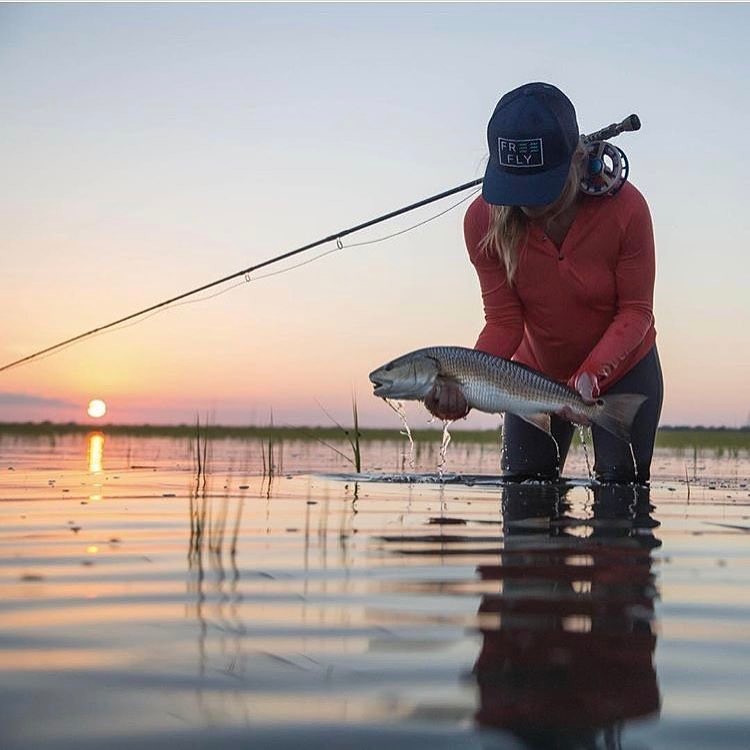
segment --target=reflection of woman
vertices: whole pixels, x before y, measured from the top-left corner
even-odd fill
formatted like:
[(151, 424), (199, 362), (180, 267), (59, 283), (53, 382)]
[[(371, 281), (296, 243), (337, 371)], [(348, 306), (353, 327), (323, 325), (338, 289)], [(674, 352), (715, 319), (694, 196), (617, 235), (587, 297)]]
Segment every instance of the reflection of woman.
[[(606, 393), (641, 393), (649, 398), (636, 417), (632, 432), (633, 455), (628, 445), (597, 426), (592, 426), (597, 478), (604, 481), (647, 481), (662, 398), (662, 380), (656, 347), (652, 305), (655, 268), (653, 234), (648, 206), (638, 190), (627, 182), (614, 197), (589, 197), (578, 189), (587, 164), (572, 103), (559, 89), (545, 83), (531, 83), (507, 93), (498, 104), (488, 126), (490, 156), (483, 184), (483, 195), (471, 204), (465, 218), (465, 237), (470, 257), (479, 277), (486, 321), (476, 348), (521, 362), (577, 389), (587, 401)], [(503, 433), (503, 471), (508, 478), (558, 478), (574, 431), (569, 421), (553, 416), (551, 429), (559, 448), (543, 433), (514, 415), (506, 414)], [(464, 417), (469, 408), (458, 386), (443, 386), (425, 399), (428, 409), (443, 419)]]
[[(503, 515), (505, 546), (499, 566), (481, 566), (481, 579), (502, 581), (502, 593), (485, 595), (480, 606), (483, 642), (474, 670), (481, 702), (476, 717), (481, 725), (509, 730), (529, 748), (566, 748), (581, 750), (600, 746), (595, 738), (616, 736), (624, 721), (658, 712), (660, 698), (653, 660), (656, 638), (651, 625), (654, 591), (650, 549), (659, 544), (650, 531), (653, 526), (647, 488), (612, 485), (595, 487), (593, 537), (581, 538), (565, 532), (564, 499), (556, 485), (534, 486), (511, 484), (504, 489)], [(489, 625), (491, 616), (499, 617), (496, 626)], [(549, 526), (539, 525), (542, 518), (549, 518)]]

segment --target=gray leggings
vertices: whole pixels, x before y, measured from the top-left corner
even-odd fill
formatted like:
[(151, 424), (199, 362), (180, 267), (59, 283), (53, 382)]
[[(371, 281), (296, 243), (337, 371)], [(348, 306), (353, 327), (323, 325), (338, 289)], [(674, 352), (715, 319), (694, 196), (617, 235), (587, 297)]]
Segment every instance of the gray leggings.
[[(597, 480), (604, 482), (636, 482), (646, 484), (650, 478), (650, 467), (663, 396), (663, 381), (657, 350), (655, 345), (644, 358), (604, 394), (637, 393), (648, 397), (637, 413), (631, 435), (632, 453), (627, 443), (595, 425), (591, 427), (595, 456), (594, 472)], [(570, 423), (553, 415), (551, 421), (551, 431), (559, 447), (559, 457), (553, 441), (544, 433), (513, 414), (505, 414), (503, 430), (501, 465), (504, 478), (515, 481), (530, 479), (555, 480), (559, 478), (568, 452), (575, 427)]]

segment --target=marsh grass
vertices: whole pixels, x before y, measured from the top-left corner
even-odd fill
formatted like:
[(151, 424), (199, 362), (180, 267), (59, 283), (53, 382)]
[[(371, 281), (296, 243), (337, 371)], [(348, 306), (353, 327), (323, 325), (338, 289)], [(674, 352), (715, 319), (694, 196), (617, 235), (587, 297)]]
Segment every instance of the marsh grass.
[[(361, 445), (368, 442), (401, 441), (403, 437), (398, 428), (388, 429), (361, 428), (358, 422), (353, 434), (333, 420), (337, 427), (303, 426), (237, 426), (201, 425), (201, 435), (208, 439), (262, 440), (266, 442), (266, 456), (270, 443), (279, 454), (282, 441), (340, 441), (343, 433), (351, 445), (353, 438), (361, 453)], [(665, 427), (658, 429), (656, 447), (688, 451), (712, 450), (721, 451), (733, 456), (750, 449), (750, 427), (735, 428), (713, 427)], [(77, 423), (0, 423), (0, 436), (9, 438), (18, 437), (39, 437), (54, 441), (57, 437), (76, 434), (87, 435), (91, 430), (91, 426)], [(97, 428), (111, 436), (195, 438), (195, 425), (104, 425)], [(453, 444), (497, 444), (498, 429), (480, 430), (452, 429), (451, 433)], [(440, 442), (442, 432), (438, 429), (414, 429), (412, 433), (415, 443)]]
[(279, 438), (274, 428), (273, 419), (273, 413), (271, 412), (267, 431), (262, 440), (261, 447), (263, 471), (263, 477), (273, 478), (278, 471), (281, 471), (281, 455), (283, 455), (283, 438)]
[(364, 433), (360, 432), (356, 394), (352, 392), (352, 406), (353, 430), (343, 427), (319, 402), (319, 406), (329, 419), (334, 423), (344, 436), (351, 446), (352, 453), (352, 457), (347, 455), (318, 436), (313, 436), (316, 440), (332, 450), (354, 466), (356, 473), (361, 473), (361, 461), (362, 457), (361, 446), (361, 439)]

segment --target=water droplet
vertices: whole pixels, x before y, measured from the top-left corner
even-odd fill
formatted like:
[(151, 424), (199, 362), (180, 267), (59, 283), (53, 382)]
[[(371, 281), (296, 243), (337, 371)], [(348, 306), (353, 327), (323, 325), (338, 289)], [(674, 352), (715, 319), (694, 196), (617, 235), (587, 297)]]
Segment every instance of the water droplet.
[(388, 399), (384, 399), (388, 405), (400, 418), (404, 427), (404, 431), (403, 434), (408, 438), (410, 446), (408, 457), (409, 466), (412, 471), (415, 469), (414, 450), (414, 441), (407, 420), (405, 408), (403, 402), (399, 401), (395, 401)]
[(593, 479), (593, 475), (592, 471), (588, 452), (587, 439), (587, 432), (585, 427), (581, 425), (578, 425), (578, 431), (581, 444), (584, 454), (586, 464), (587, 472), (589, 479)]
[(449, 428), (452, 423), (452, 420), (448, 420), (443, 422), (443, 428), (442, 441), (440, 449), (438, 465), (437, 469), (439, 478), (443, 479), (444, 470), (446, 463), (446, 458), (447, 448), (451, 440), (451, 436), (449, 432)]

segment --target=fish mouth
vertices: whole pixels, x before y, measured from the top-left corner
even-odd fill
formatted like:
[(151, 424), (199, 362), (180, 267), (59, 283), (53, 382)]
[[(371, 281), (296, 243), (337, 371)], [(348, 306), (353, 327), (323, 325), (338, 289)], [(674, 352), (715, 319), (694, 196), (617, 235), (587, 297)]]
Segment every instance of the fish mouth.
[(373, 395), (379, 396), (385, 391), (392, 385), (392, 381), (384, 380), (379, 378), (373, 377), (371, 374), (370, 380), (373, 384)]
[(387, 392), (393, 385), (393, 380), (383, 376), (376, 371), (369, 375), (369, 379), (372, 383), (374, 387), (373, 390), (373, 394), (377, 396), (382, 396), (384, 392)]

